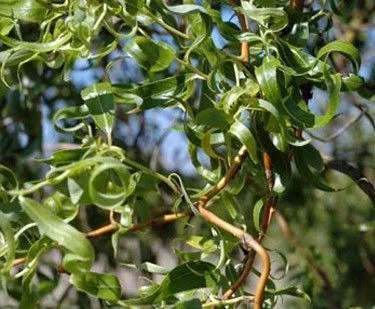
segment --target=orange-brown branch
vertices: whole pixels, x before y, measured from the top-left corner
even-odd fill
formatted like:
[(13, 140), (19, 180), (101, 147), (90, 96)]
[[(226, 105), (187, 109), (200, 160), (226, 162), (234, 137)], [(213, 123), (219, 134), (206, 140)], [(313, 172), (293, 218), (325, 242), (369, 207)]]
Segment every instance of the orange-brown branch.
[[(261, 231), (260, 231), (257, 239), (258, 243), (262, 242), (265, 235), (271, 222), (273, 214), (275, 211), (277, 202), (277, 198), (271, 195), (271, 193), (274, 183), (274, 179), (272, 167), (272, 161), (270, 156), (268, 152), (264, 151), (263, 154), (263, 164), (264, 164), (266, 180), (267, 184), (268, 196), (266, 199), (262, 216), (262, 220)], [(251, 271), (255, 257), (255, 253), (259, 253), (255, 251), (249, 251), (244, 267), (240, 275), (234, 284), (223, 294), (222, 299), (227, 299), (233, 295), (245, 282)]]
[[(184, 217), (188, 216), (190, 214), (187, 212), (179, 212), (181, 213), (166, 214), (156, 219), (146, 222), (133, 224), (129, 229), (129, 231), (137, 231), (173, 222)], [(113, 222), (111, 223), (91, 231), (85, 234), (86, 237), (90, 239), (95, 238), (101, 237), (108, 234), (112, 233), (118, 230), (119, 224)], [(26, 261), (26, 257), (22, 257), (14, 260), (13, 263), (13, 267), (24, 264)]]
[(272, 169), (272, 161), (270, 156), (268, 152), (264, 150), (263, 155), (263, 160), (265, 171), (266, 180), (267, 182), (268, 192), (271, 192), (274, 184), (274, 181)]
[[(227, 299), (231, 297), (245, 282), (249, 275), (253, 266), (254, 261), (256, 253), (260, 254), (254, 250), (248, 252), (245, 264), (241, 273), (234, 284), (222, 295), (222, 299)], [(262, 230), (259, 234), (257, 239), (258, 243), (262, 242), (265, 235), (271, 222), (273, 214), (274, 214), (277, 201), (276, 198), (272, 199), (271, 198), (266, 200), (266, 208), (269, 204), (268, 212), (265, 208), (262, 218), (263, 223), (262, 224)]]
[(13, 264), (13, 267), (24, 264), (26, 260), (26, 257), (20, 257), (22, 258), (18, 258), (14, 260), (12, 266)]
[[(241, 45), (241, 61), (248, 64), (250, 56), (249, 53), (249, 43), (247, 42), (242, 42)], [(236, 12), (237, 17), (238, 17), (242, 32), (248, 32), (249, 30), (248, 22), (244, 15), (243, 15), (238, 12)], [(229, 1), (232, 6), (235, 7), (239, 4), (238, 3), (236, 0), (231, 0)]]
[(254, 309), (260, 309), (262, 306), (264, 291), (270, 271), (270, 260), (267, 252), (251, 235), (220, 218), (206, 208), (207, 203), (216, 195), (233, 179), (247, 157), (247, 151), (245, 146), (243, 146), (235, 157), (231, 166), (224, 176), (212, 189), (194, 203), (195, 206), (206, 221), (224, 230), (241, 240), (247, 250), (253, 250), (260, 255), (262, 262), (262, 272), (256, 289), (254, 301)]
[[(231, 234), (241, 240), (243, 244), (247, 250), (254, 250), (261, 257), (262, 261), (262, 270), (260, 278), (257, 285), (254, 300), (254, 309), (261, 309), (263, 301), (265, 287), (270, 273), (270, 261), (269, 256), (266, 250), (249, 234), (227, 222), (217, 216), (210, 211), (204, 208), (204, 202), (198, 203), (197, 208), (204, 219), (208, 222), (215, 225)], [(247, 275), (246, 276), (244, 279), (246, 279)]]
[(206, 203), (219, 193), (234, 177), (245, 160), (247, 156), (247, 151), (245, 146), (243, 146), (239, 151), (235, 158), (234, 158), (232, 163), (230, 167), (227, 172), (210, 191), (200, 198), (200, 200), (204, 200), (207, 202)]
[(290, 1), (291, 6), (292, 6), (297, 9), (301, 11), (303, 10), (304, 6), (304, 0), (292, 0)]

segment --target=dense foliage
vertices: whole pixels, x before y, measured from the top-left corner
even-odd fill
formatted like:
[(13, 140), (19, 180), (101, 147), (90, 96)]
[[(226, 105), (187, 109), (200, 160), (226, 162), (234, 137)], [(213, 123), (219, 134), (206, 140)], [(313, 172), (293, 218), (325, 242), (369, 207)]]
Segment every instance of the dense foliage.
[[(272, 308), (282, 303), (282, 296), (288, 296), (289, 306), (306, 307), (311, 303), (317, 308), (369, 305), (375, 302), (371, 289), (374, 285), (374, 188), (365, 175), (367, 162), (371, 162), (371, 138), (351, 137), (342, 146), (332, 143), (331, 158), (324, 158), (314, 141), (316, 132), (327, 132), (341, 112), (344, 94), (361, 113), (369, 119), (363, 132), (372, 132), (375, 126), (368, 109), (374, 100), (373, 85), (360, 76), (361, 56), (357, 47), (362, 47), (368, 39), (358, 36), (359, 30), (354, 26), (340, 36), (335, 24), (352, 22), (354, 5), (345, 7), (333, 1), (210, 1), (113, 0), (91, 1), (0, 0), (1, 125), (0, 138), (0, 270), (3, 292), (0, 299), (24, 308), (67, 302), (86, 308), (96, 299), (104, 306), (132, 307), (146, 305), (197, 308), (253, 302), (255, 308)], [(179, 141), (171, 140), (167, 148), (183, 140), (195, 171), (190, 174), (159, 161), (162, 140), (173, 130), (179, 133)], [(137, 284), (121, 278), (119, 268), (130, 268), (146, 276), (135, 294), (122, 293), (122, 287)], [(172, 248), (176, 266), (158, 265), (153, 248), (161, 239)], [(164, 131), (144, 123), (166, 111), (170, 126)], [(53, 127), (62, 142), (52, 146), (44, 136), (52, 134), (47, 114), (51, 114)], [(374, 5), (360, 2), (366, 8), (357, 24), (371, 22)], [(65, 277), (70, 281), (58, 302), (46, 296), (60, 288)], [(347, 145), (362, 150), (352, 155), (336, 156)], [(101, 255), (107, 257), (106, 269), (98, 271), (96, 266)], [(334, 169), (357, 181), (358, 187), (339, 175), (327, 171)], [(176, 155), (168, 160), (183, 166), (183, 160)], [(345, 160), (355, 160), (363, 164), (356, 168)], [(325, 107), (320, 111), (316, 102), (323, 99)], [(255, 273), (250, 285), (246, 283), (250, 272)], [(289, 244), (281, 240), (281, 231), (287, 236)], [(82, 73), (82, 65), (88, 64), (89, 71)], [(356, 286), (352, 281), (354, 277), (364, 286)], [(137, 242), (137, 250), (126, 244)], [(255, 255), (260, 257), (259, 263), (253, 263)], [(293, 233), (287, 221), (299, 232)]]

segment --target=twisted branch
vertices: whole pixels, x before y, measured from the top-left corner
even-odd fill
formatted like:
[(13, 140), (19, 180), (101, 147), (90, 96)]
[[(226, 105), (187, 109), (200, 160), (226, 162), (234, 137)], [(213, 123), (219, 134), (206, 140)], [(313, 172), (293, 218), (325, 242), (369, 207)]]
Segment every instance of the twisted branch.
[(256, 289), (254, 300), (254, 309), (261, 309), (263, 300), (263, 296), (265, 288), (270, 272), (270, 260), (267, 252), (251, 235), (220, 218), (210, 211), (205, 208), (208, 202), (225, 187), (236, 174), (247, 157), (247, 151), (245, 146), (243, 146), (235, 158), (230, 168), (224, 177), (207, 193), (194, 203), (199, 212), (206, 221), (226, 231), (241, 240), (246, 250), (252, 250), (259, 254), (262, 260), (263, 269), (258, 283)]

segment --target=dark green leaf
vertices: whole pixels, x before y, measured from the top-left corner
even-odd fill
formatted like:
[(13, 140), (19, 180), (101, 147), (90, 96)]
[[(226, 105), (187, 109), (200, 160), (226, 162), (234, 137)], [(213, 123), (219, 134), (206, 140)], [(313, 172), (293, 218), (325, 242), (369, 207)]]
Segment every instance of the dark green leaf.
[(56, 167), (67, 164), (77, 161), (79, 161), (89, 148), (87, 147), (80, 147), (80, 148), (61, 150), (59, 150), (55, 152), (51, 155), (51, 157), (44, 159), (40, 159), (37, 161), (43, 162)]
[(279, 111), (283, 110), (281, 108), (282, 97), (279, 84), (278, 85), (277, 73), (277, 69), (280, 64), (279, 60), (273, 57), (266, 57), (263, 61), (262, 65), (255, 69), (255, 74), (261, 89), (265, 96), (268, 101), (271, 102)]
[(96, 297), (107, 301), (112, 302), (119, 300), (121, 293), (121, 287), (118, 279), (116, 276), (109, 274), (104, 274), (89, 272), (85, 273), (75, 273), (70, 276), (70, 282), (79, 290), (87, 293)]
[(255, 229), (259, 232), (260, 232), (260, 222), (262, 211), (264, 204), (263, 199), (259, 199), (255, 204), (253, 210), (253, 221)]
[[(148, 109), (156, 107), (180, 103), (176, 98), (181, 99), (186, 96), (190, 96), (189, 87), (194, 84), (195, 79), (199, 78), (199, 76), (194, 74), (184, 74), (172, 77), (168, 77), (164, 79), (153, 81), (147, 81), (136, 87), (132, 88), (117, 84), (112, 85), (112, 89), (115, 96), (115, 102), (122, 104), (124, 101), (129, 99), (128, 94), (135, 95), (142, 100), (141, 109)], [(131, 103), (136, 103), (132, 101)]]
[(311, 184), (315, 187), (321, 190), (331, 192), (337, 191), (338, 190), (331, 187), (324, 183), (319, 179), (320, 177), (314, 174), (310, 169), (308, 165), (308, 160), (305, 156), (305, 152), (300, 149), (303, 147), (296, 147), (294, 148), (295, 160), (296, 166), (301, 176), (305, 179)]
[(209, 108), (200, 112), (196, 117), (196, 123), (200, 125), (204, 125), (222, 130), (224, 130), (228, 129), (229, 125), (228, 121), (227, 116), (224, 112), (215, 108)]

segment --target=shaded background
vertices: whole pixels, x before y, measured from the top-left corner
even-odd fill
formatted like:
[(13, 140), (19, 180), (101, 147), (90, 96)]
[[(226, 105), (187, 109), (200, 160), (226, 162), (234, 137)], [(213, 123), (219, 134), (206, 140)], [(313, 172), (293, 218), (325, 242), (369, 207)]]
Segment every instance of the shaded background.
[[(333, 172), (327, 172), (327, 179), (337, 187), (347, 188), (337, 193), (327, 193), (313, 189), (299, 175), (294, 175), (291, 186), (281, 200), (278, 207), (285, 219), (274, 220), (265, 243), (268, 248), (277, 250), (271, 254), (274, 275), (284, 278), (275, 282), (279, 288), (287, 282), (302, 287), (313, 299), (313, 308), (346, 308), (357, 305), (366, 308), (375, 304), (375, 212), (370, 200), (347, 176)], [(33, 64), (23, 66), (22, 90), (17, 85), (9, 89), (0, 83), (0, 163), (10, 167), (23, 180), (38, 179), (49, 169), (45, 164), (36, 164), (35, 159), (48, 156), (55, 150), (73, 147), (77, 141), (70, 136), (57, 133), (53, 128), (51, 118), (55, 111), (65, 106), (82, 104), (80, 91), (90, 84), (108, 79), (113, 82), (138, 83), (145, 78), (131, 58), (121, 58), (124, 54), (120, 45), (117, 50), (99, 61), (77, 60), (71, 70), (69, 80), (64, 81), (60, 72)], [(127, 115), (117, 109), (117, 120), (114, 135), (114, 143), (126, 149), (129, 155), (153, 169), (163, 172), (176, 172), (183, 176), (187, 186), (191, 183), (197, 184), (200, 180), (189, 157), (187, 139), (179, 128), (183, 121), (183, 114), (178, 108), (150, 109), (139, 114)], [(343, 94), (339, 114), (328, 128), (303, 133), (305, 138), (310, 137), (318, 148), (325, 155), (349, 162), (360, 170), (370, 181), (375, 182), (374, 105), (352, 94)], [(330, 37), (351, 42), (360, 50), (363, 58), (360, 75), (373, 84), (375, 77), (375, 5), (372, 0), (362, 1), (344, 1), (342, 16), (334, 18), (334, 26)], [(124, 237), (119, 243), (117, 261), (134, 264), (150, 261), (165, 266), (176, 266), (178, 257), (174, 238), (182, 233), (180, 224), (164, 226), (144, 233)], [(38, 271), (38, 281), (45, 286), (42, 307), (54, 307), (59, 303), (67, 308), (105, 307), (102, 303), (69, 288), (68, 278), (57, 274), (55, 269), (60, 260), (59, 254), (54, 252), (44, 258), (44, 264)], [(109, 271), (118, 274), (126, 295), (133, 297), (140, 282), (147, 281), (146, 275), (120, 265), (116, 266), (112, 251), (110, 237), (92, 241), (97, 251), (96, 271)], [(106, 217), (97, 209), (83, 207), (75, 224), (84, 232), (106, 223)], [(150, 192), (145, 192), (145, 198), (151, 206), (161, 210), (171, 207), (171, 200), (166, 193), (157, 196)], [(310, 107), (315, 113), (324, 110), (326, 95), (323, 91), (314, 89)], [(10, 296), (0, 295), (1, 307), (14, 306), (21, 287), (13, 286)], [(279, 308), (306, 308), (306, 302), (289, 298), (279, 303)], [(154, 26), (150, 33), (155, 40), (170, 40), (169, 36), (159, 26)], [(256, 189), (250, 188), (246, 195), (238, 197), (247, 205), (252, 205), (257, 196)], [(233, 11), (225, 4), (218, 4), (221, 8), (223, 19), (236, 21)], [(339, 71), (346, 72), (349, 65), (344, 58), (338, 56), (333, 59)], [(218, 48), (227, 44), (215, 28), (212, 35)], [(289, 263), (289, 269), (285, 276), (281, 276), (285, 267), (282, 257), (276, 251), (284, 252)], [(25, 24), (22, 30), (25, 37), (34, 35), (32, 25)], [(198, 156), (203, 163), (209, 164), (208, 158), (201, 152)], [(105, 67), (114, 59), (113, 66), (106, 72)], [(99, 34), (98, 40), (105, 39), (105, 31)], [(254, 275), (249, 281), (250, 286), (257, 279)], [(55, 283), (47, 285), (52, 277)], [(170, 73), (175, 71), (172, 65)]]

